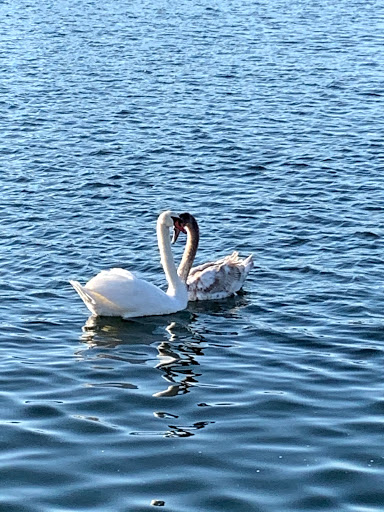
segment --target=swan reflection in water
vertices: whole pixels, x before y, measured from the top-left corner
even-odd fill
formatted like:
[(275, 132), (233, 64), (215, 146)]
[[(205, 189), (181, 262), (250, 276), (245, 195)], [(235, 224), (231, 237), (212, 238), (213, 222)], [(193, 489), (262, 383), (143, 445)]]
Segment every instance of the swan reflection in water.
[[(234, 328), (239, 311), (247, 302), (244, 297), (238, 297), (208, 304), (194, 303), (185, 311), (166, 316), (144, 317), (128, 321), (114, 317), (90, 317), (82, 328), (81, 340), (83, 344), (81, 349), (74, 354), (82, 361), (91, 362), (95, 371), (87, 387), (110, 387), (123, 389), (135, 394), (140, 390), (145, 393), (147, 387), (156, 382), (155, 389), (150, 392), (153, 398), (176, 397), (190, 392), (194, 387), (198, 387), (203, 372), (199, 361), (204, 357), (204, 348), (210, 341), (211, 334), (222, 335), (223, 331), (215, 333), (213, 317), (222, 317), (231, 318)], [(155, 435), (185, 437), (192, 436), (194, 431), (203, 428), (210, 422), (202, 421), (188, 425), (175, 425), (177, 416), (171, 416), (167, 413), (155, 410), (153, 415), (166, 421), (172, 420), (172, 424), (167, 425), (169, 430), (158, 432), (129, 432), (134, 435)], [(99, 382), (100, 371), (110, 370), (115, 375), (120, 374), (119, 382)], [(159, 381), (150, 375), (153, 370), (159, 371), (166, 385), (156, 391)], [(131, 382), (120, 382), (128, 376)], [(131, 370), (127, 369), (127, 364), (132, 365)], [(138, 394), (137, 399), (141, 400)]]
[[(193, 329), (194, 316), (186, 312), (161, 317), (145, 317), (127, 321), (112, 317), (89, 317), (83, 328), (81, 339), (87, 346), (87, 350), (77, 350), (76, 356), (86, 360), (104, 359), (124, 361), (135, 365), (144, 364), (153, 361), (153, 368), (161, 371), (163, 377), (167, 383), (167, 388), (155, 393), (154, 396), (174, 396), (187, 393), (189, 388), (196, 383), (200, 373), (195, 372), (195, 368), (199, 366), (196, 357), (204, 354), (201, 344), (205, 339)], [(153, 347), (157, 348), (157, 356), (153, 355)], [(108, 350), (120, 347), (118, 351)]]
[[(165, 316), (143, 317), (126, 321), (117, 317), (89, 317), (82, 329), (81, 341), (86, 345), (86, 349), (76, 350), (76, 357), (87, 360), (104, 359), (123, 361), (136, 365), (154, 362), (153, 368), (161, 371), (163, 379), (169, 385), (164, 389), (153, 394), (158, 397), (173, 396), (187, 393), (191, 387), (196, 385), (199, 377), (201, 376), (198, 359), (204, 355), (204, 346), (208, 342), (211, 334), (223, 334), (212, 329), (210, 317), (222, 317), (231, 320), (234, 327), (240, 310), (248, 303), (246, 296), (242, 295), (219, 301), (189, 303), (188, 310)], [(153, 353), (153, 347), (157, 349), (156, 361)]]

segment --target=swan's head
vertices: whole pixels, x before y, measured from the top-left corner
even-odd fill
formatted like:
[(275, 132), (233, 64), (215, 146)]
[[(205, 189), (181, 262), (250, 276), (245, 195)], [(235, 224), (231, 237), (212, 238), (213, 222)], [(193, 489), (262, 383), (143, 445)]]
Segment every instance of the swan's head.
[(186, 212), (181, 214), (177, 218), (173, 217), (174, 223), (174, 232), (173, 236), (172, 243), (175, 243), (180, 233), (180, 232), (187, 233), (186, 229), (193, 229), (198, 232), (198, 225), (196, 220), (193, 215)]
[(158, 218), (158, 222), (157, 220), (159, 226), (161, 225), (170, 228), (174, 226), (174, 220), (172, 219), (178, 218), (177, 214), (170, 210), (161, 213)]

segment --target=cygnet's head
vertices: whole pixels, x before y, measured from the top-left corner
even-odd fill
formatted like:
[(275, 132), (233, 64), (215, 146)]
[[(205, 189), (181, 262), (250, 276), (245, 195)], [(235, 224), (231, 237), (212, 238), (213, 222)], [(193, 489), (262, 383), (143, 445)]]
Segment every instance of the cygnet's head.
[(198, 234), (199, 230), (197, 222), (194, 216), (187, 212), (186, 212), (179, 215), (174, 221), (174, 232), (173, 236), (172, 243), (175, 243), (180, 233), (181, 232), (186, 233), (188, 228), (192, 230)]

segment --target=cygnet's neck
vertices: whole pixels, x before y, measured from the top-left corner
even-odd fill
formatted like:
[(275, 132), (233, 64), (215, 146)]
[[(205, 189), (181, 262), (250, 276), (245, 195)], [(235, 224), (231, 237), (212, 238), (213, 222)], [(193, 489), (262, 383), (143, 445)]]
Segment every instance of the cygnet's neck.
[(186, 283), (188, 276), (193, 264), (196, 254), (198, 248), (199, 240), (199, 228), (196, 220), (191, 214), (191, 222), (186, 225), (185, 228), (187, 232), (187, 240), (182, 259), (177, 272), (181, 280)]

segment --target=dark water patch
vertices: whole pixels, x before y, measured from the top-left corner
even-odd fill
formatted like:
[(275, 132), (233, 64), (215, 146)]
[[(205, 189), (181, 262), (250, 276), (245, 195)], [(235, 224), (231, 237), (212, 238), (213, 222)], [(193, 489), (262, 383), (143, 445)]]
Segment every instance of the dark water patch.
[(134, 385), (129, 383), (115, 382), (104, 382), (106, 383), (93, 384), (90, 386), (95, 387), (111, 387), (125, 389), (137, 389), (137, 386)]
[(28, 418), (42, 418), (40, 417), (49, 418), (54, 418), (63, 414), (56, 407), (49, 405), (43, 405), (45, 404), (38, 405), (34, 403), (32, 405), (29, 401), (25, 402), (28, 403), (25, 415)]

